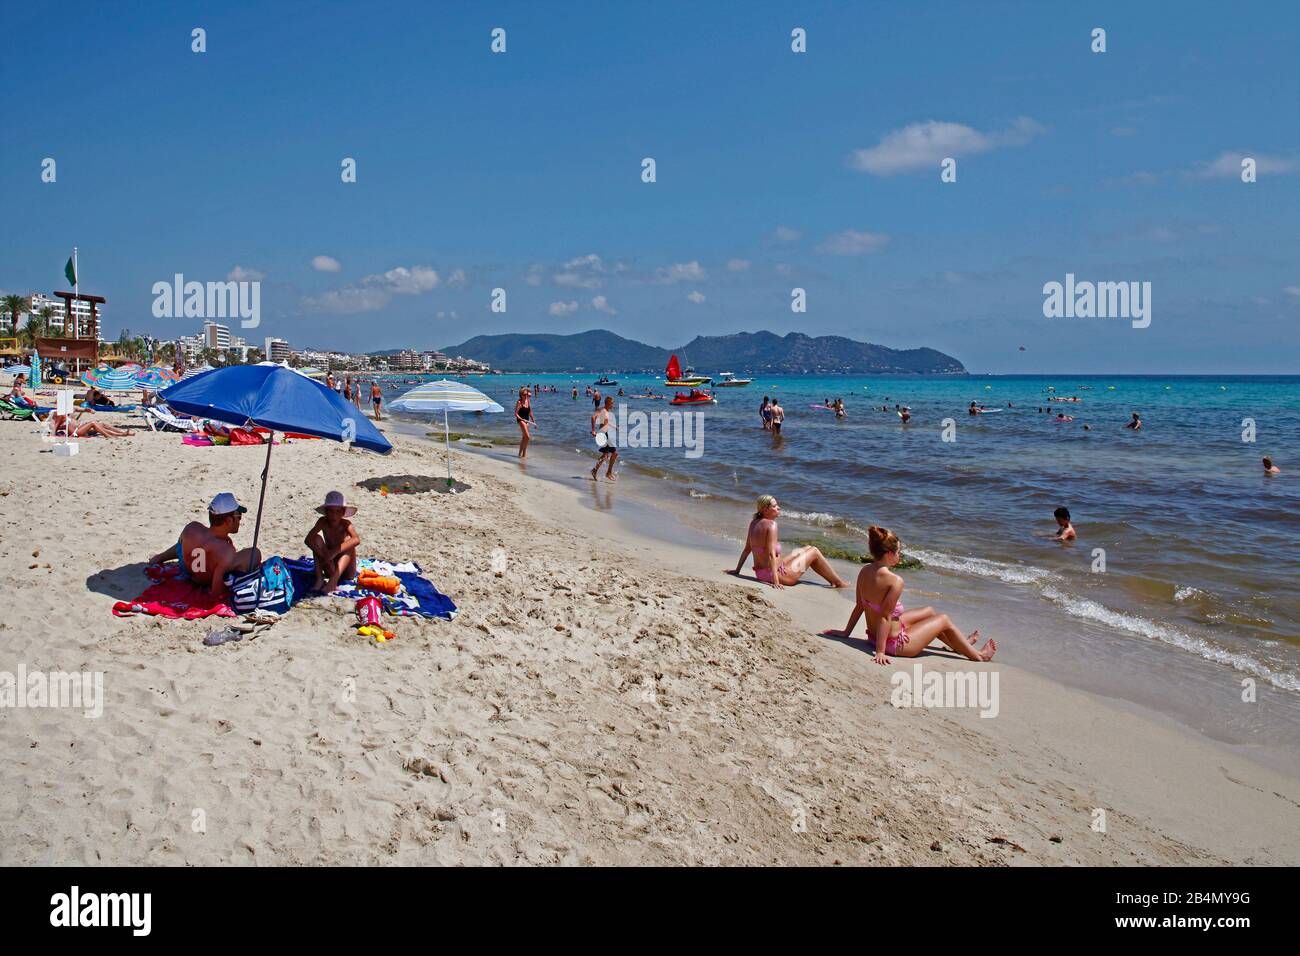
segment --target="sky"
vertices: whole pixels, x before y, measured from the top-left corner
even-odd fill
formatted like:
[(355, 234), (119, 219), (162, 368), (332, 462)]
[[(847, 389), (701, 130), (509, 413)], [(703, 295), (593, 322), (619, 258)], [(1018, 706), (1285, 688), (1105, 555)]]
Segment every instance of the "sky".
[[(67, 4), (56, 17), (33, 5), (4, 4), (0, 34), (19, 39), (26, 54), (0, 57), (5, 143), (0, 149), (0, 292), (62, 290), (64, 262), (77, 246), (82, 291), (106, 296), (106, 334), (192, 335), (201, 320), (154, 316), (155, 282), (260, 281), (259, 327), (233, 330), (257, 344), (272, 334), (303, 348), (440, 348), (491, 332), (566, 333), (601, 327), (664, 348), (704, 335), (760, 330), (843, 335), (897, 348), (928, 346), (955, 356), (975, 373), (1297, 373), (1300, 361), (1300, 5), (1292, 2), (1179, 3), (535, 3), (211, 3)], [(1044, 316), (1045, 283), (1150, 282), (1150, 321)], [(1256, 182), (1241, 182), (1241, 158), (1255, 160)], [(956, 159), (956, 182), (941, 181), (943, 159)], [(804, 289), (807, 311), (792, 312), (792, 289)], [(356, 160), (356, 182), (342, 182), (343, 159)], [(794, 29), (806, 30), (806, 53), (791, 50)], [(505, 313), (491, 311), (493, 289), (505, 289)], [(491, 51), (493, 29), (505, 30), (505, 53)], [(206, 31), (206, 52), (193, 52), (193, 29)], [(55, 182), (42, 181), (44, 159), (55, 159)], [(1105, 29), (1105, 52), (1093, 52), (1095, 28)], [(655, 182), (643, 182), (644, 159), (654, 159)]]

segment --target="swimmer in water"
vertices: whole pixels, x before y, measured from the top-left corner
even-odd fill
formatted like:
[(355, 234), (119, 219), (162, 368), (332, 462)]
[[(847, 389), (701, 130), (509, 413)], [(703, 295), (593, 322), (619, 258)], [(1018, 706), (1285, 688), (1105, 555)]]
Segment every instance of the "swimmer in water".
[(1262, 460), (1265, 475), (1276, 475), (1281, 473), (1281, 469), (1275, 466), (1271, 457), (1265, 456)]
[(1076, 532), (1072, 525), (1069, 510), (1063, 506), (1055, 509), (1054, 516), (1058, 526), (1058, 530), (1053, 535), (1054, 538), (1063, 542), (1068, 541), (1072, 541), (1076, 539)]
[(1124, 428), (1136, 431), (1142, 429), (1142, 423), (1138, 412), (1133, 412), (1131, 421), (1124, 426)]

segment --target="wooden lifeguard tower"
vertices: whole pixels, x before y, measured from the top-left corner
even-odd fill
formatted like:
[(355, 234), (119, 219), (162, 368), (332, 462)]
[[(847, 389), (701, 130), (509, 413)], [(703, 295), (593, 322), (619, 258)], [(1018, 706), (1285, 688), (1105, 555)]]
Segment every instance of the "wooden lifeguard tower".
[[(86, 360), (92, 368), (98, 360), (99, 327), (98, 306), (106, 303), (105, 297), (64, 291), (54, 291), (54, 296), (64, 300), (65, 318), (63, 340), (54, 351), (67, 359), (71, 359), (76, 366), (72, 373), (75, 378), (80, 372), (80, 362)], [(84, 338), (80, 335), (79, 322), (72, 307), (75, 301), (87, 302), (90, 306), (87, 334)], [(45, 349), (59, 341), (47, 338), (38, 343), (37, 352), (44, 356)], [(70, 343), (69, 339), (77, 342), (75, 346)]]

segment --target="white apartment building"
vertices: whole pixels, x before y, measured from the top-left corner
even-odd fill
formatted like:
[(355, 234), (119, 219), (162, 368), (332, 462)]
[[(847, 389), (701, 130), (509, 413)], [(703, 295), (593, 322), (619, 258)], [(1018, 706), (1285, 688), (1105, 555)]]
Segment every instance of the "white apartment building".
[(292, 352), (289, 343), (283, 339), (272, 337), (266, 337), (264, 351), (267, 360), (279, 363), (288, 360)]
[(207, 348), (224, 350), (232, 347), (229, 327), (213, 321), (209, 321), (204, 323), (201, 335)]
[[(64, 300), (55, 298), (39, 293), (33, 293), (27, 297), (26, 312), (19, 317), (19, 325), (24, 324), (27, 318), (38, 315), (46, 307), (53, 310), (49, 327), (50, 334), (56, 336), (71, 334), (72, 330), (66, 321), (67, 317)], [(78, 322), (78, 332), (82, 337), (88, 334), (91, 315), (91, 303), (78, 300), (73, 302), (73, 314)], [(102, 332), (104, 325), (104, 309), (102, 303), (96, 311), (100, 326), (100, 340), (103, 341)]]

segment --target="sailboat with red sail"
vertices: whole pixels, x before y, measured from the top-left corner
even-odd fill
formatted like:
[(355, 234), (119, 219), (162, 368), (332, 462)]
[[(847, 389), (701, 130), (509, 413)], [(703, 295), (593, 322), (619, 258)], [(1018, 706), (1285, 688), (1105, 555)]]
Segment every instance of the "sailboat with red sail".
[(670, 387), (691, 387), (710, 383), (712, 378), (692, 375), (689, 369), (684, 376), (676, 353), (672, 354), (666, 368), (665, 373), (664, 385)]

